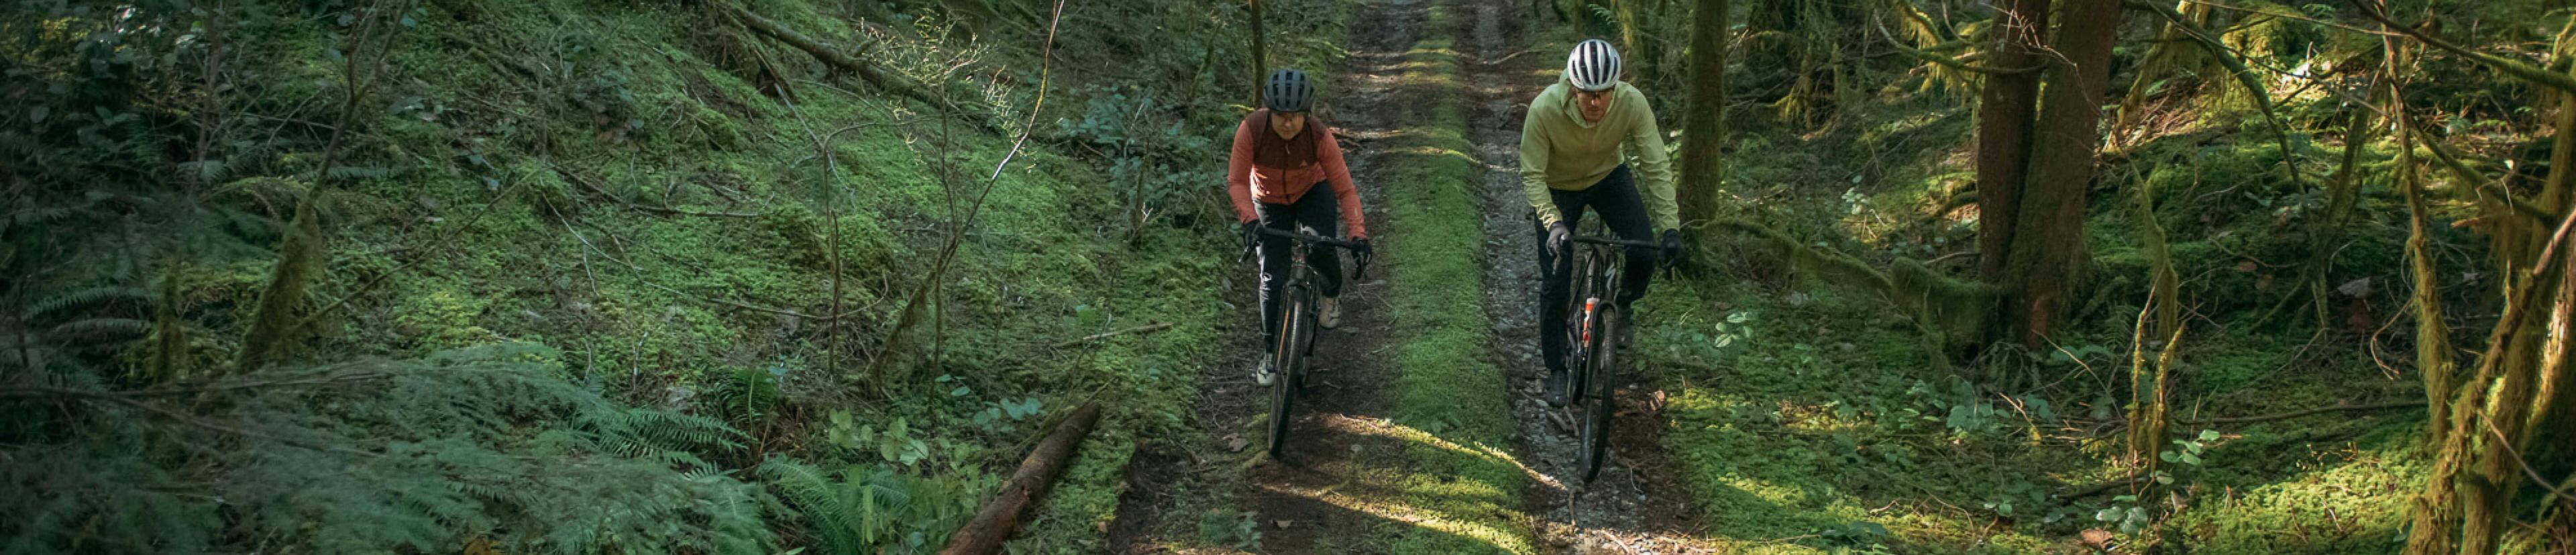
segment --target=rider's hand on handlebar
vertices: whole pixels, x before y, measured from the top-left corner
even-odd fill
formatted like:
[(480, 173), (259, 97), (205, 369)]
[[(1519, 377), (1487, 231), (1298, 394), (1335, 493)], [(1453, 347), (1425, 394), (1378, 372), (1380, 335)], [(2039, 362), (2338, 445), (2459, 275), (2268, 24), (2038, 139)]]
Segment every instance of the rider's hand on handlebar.
[(1563, 221), (1549, 224), (1547, 231), (1544, 247), (1551, 258), (1560, 258), (1564, 256), (1567, 247), (1571, 240), (1571, 230)]
[(1348, 249), (1363, 259), (1373, 256), (1373, 248), (1369, 240), (1363, 236), (1352, 240), (1353, 245)]
[(1260, 237), (1260, 221), (1256, 220), (1242, 222), (1240, 225), (1240, 231), (1245, 248), (1250, 248), (1258, 244)]
[(1680, 235), (1677, 230), (1666, 230), (1662, 236), (1663, 261), (1667, 265), (1678, 265), (1682, 253), (1682, 245)]

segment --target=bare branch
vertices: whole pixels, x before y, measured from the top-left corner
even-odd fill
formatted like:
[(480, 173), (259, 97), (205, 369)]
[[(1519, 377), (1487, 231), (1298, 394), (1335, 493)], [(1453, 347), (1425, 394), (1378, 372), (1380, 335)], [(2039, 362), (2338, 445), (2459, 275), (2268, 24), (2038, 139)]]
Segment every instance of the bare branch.
[(2485, 64), (2497, 70), (2533, 83), (2576, 95), (2576, 76), (2551, 71), (2541, 66), (2518, 60), (2472, 50), (2439, 37), (2396, 22), (2365, 0), (2349, 0), (2366, 16), (2425, 44), (2461, 55)]

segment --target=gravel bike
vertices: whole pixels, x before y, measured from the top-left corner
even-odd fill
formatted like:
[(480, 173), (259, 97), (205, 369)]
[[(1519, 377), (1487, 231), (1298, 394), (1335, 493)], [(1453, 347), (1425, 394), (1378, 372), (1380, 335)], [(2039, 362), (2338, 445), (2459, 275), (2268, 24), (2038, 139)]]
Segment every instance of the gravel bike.
[(1612, 393), (1621, 345), (1612, 337), (1628, 317), (1617, 304), (1627, 247), (1661, 249), (1661, 245), (1647, 241), (1631, 241), (1605, 235), (1597, 219), (1585, 223), (1583, 231), (1569, 238), (1573, 261), (1567, 315), (1569, 388), (1567, 405), (1579, 410), (1577, 465), (1587, 483), (1596, 477), (1608, 455), (1608, 438), (1615, 409)]
[[(1308, 262), (1309, 253), (1317, 247), (1355, 249), (1356, 242), (1313, 234), (1309, 230), (1285, 231), (1264, 226), (1259, 228), (1260, 234), (1290, 239), (1293, 243), (1290, 268), (1286, 280), (1279, 288), (1280, 318), (1276, 343), (1270, 347), (1276, 376), (1273, 382), (1274, 396), (1269, 425), (1268, 454), (1275, 459), (1280, 457), (1287, 438), (1291, 411), (1319, 330), (1315, 312), (1321, 295), (1318, 272)], [(1369, 262), (1368, 256), (1356, 257), (1352, 281), (1361, 279)]]

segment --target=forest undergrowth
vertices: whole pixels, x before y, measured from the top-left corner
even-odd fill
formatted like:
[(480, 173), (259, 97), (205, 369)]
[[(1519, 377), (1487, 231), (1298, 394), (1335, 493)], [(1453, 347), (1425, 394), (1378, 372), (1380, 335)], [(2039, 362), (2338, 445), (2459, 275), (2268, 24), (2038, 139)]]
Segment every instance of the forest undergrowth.
[[(1233, 29), (1242, 19), (1167, 2), (913, 2), (829, 4), (789, 0), (660, 4), (423, 2), (32, 4), (9, 8), (6, 130), (8, 209), (5, 464), (0, 539), (11, 553), (284, 550), (310, 552), (925, 552), (939, 547), (1057, 414), (1093, 400), (1108, 416), (1013, 548), (1027, 553), (1095, 550), (1138, 435), (1193, 433), (1183, 420), (1226, 307), (1213, 293), (1236, 268), (1218, 256), (1221, 140), (1246, 101), (1217, 71), (1246, 45), (1173, 28)], [(1273, 2), (1271, 24), (1337, 27), (1338, 2)], [(1319, 40), (1273, 43), (1268, 55), (1279, 64), (1329, 63), (1334, 47)]]

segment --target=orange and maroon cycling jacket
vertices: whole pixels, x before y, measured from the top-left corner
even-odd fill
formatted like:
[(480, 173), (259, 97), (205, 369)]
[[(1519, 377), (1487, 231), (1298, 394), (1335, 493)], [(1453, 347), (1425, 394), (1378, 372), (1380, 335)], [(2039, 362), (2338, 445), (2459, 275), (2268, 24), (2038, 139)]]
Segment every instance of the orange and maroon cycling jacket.
[(1306, 128), (1296, 137), (1282, 139), (1268, 130), (1269, 110), (1256, 110), (1238, 125), (1231, 150), (1226, 178), (1229, 192), (1242, 223), (1257, 220), (1256, 202), (1274, 204), (1294, 204), (1319, 182), (1330, 181), (1347, 236), (1354, 239), (1367, 237), (1359, 197), (1345, 163), (1342, 151), (1331, 137), (1329, 126), (1309, 114)]

